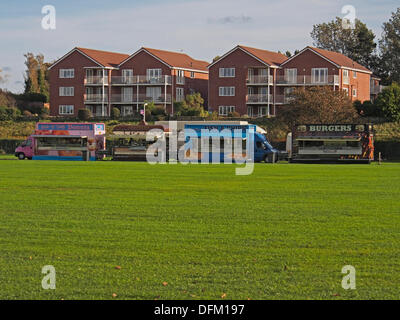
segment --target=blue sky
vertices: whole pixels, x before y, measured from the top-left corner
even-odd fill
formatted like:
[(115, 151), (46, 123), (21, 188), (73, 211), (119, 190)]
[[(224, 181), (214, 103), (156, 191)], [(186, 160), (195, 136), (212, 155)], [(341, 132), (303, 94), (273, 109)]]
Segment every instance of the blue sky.
[[(0, 87), (19, 92), (23, 90), (24, 52), (44, 53), (46, 61), (51, 61), (61, 56), (76, 46), (120, 52), (130, 54), (142, 46), (185, 52), (195, 58), (209, 61), (217, 55), (221, 55), (238, 44), (252, 46), (269, 50), (292, 51), (313, 44), (310, 35), (313, 24), (329, 21), (337, 16), (343, 16), (340, 9), (345, 5), (353, 5), (356, 10), (356, 16), (370, 27), (379, 38), (382, 32), (381, 26), (400, 5), (398, 0), (262, 0), (126, 0), (67, 1), (63, 0), (13, 0), (0, 2), (0, 67), (7, 76), (7, 82), (0, 83)], [(56, 9), (56, 30), (42, 30), (41, 25), (42, 14), (41, 10), (44, 5), (53, 5)]]

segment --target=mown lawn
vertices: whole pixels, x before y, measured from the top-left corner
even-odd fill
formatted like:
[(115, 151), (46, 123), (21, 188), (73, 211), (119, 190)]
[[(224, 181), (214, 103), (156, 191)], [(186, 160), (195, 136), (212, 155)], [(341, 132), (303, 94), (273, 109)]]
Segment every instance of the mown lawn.
[[(398, 299), (400, 290), (400, 164), (366, 165), (323, 165), (257, 164), (251, 176), (235, 176), (235, 165), (149, 165), (145, 163), (104, 162), (88, 163), (66, 162), (0, 161), (0, 299), (220, 299), (223, 294), (229, 299)], [(57, 273), (56, 290), (44, 290), (41, 286), (42, 277), (41, 268), (46, 265), (54, 265)], [(356, 290), (345, 291), (341, 286), (343, 265), (356, 267)]]

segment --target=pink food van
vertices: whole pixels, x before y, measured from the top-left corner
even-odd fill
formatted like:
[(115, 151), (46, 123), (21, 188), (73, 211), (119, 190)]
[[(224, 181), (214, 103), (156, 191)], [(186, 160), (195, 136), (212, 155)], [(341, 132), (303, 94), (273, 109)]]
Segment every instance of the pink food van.
[(105, 123), (37, 123), (35, 132), (15, 150), (15, 156), (22, 160), (26, 158), (36, 160), (81, 160), (85, 161), (94, 160), (101, 158), (102, 151), (104, 155), (106, 145), (105, 130)]

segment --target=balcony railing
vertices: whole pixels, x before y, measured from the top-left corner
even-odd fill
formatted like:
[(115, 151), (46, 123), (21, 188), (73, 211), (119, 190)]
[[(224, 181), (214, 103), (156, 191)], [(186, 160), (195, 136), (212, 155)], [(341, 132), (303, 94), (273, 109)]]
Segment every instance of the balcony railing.
[(111, 96), (111, 102), (114, 103), (127, 104), (131, 104), (149, 102), (159, 103), (162, 104), (167, 103), (171, 103), (171, 96), (170, 94), (157, 96), (148, 96), (144, 94), (138, 94), (140, 95), (134, 94), (130, 95), (114, 94), (112, 95)]
[(108, 77), (106, 76), (94, 76), (92, 77), (86, 77), (84, 83), (87, 85), (108, 85)]
[(88, 94), (84, 96), (84, 102), (87, 103), (108, 103), (108, 95), (106, 94)]
[(292, 96), (284, 95), (276, 95), (275, 98), (275, 104), (289, 104), (294, 98)]
[(172, 80), (171, 76), (166, 76), (168, 75), (156, 77), (150, 77), (143, 75), (137, 75), (135, 76), (115, 76), (111, 77), (111, 84), (116, 85), (170, 85), (172, 84)]
[(268, 85), (268, 84), (272, 85), (273, 83), (273, 77), (270, 75), (253, 75), (255, 76), (251, 76), (246, 80), (248, 85)]
[(371, 87), (370, 88), (370, 94), (373, 95), (379, 94), (381, 91), (381, 86), (373, 86)]
[(317, 78), (310, 75), (298, 76), (294, 77), (290, 77), (279, 75), (276, 78), (276, 83), (279, 85), (334, 85), (339, 85), (339, 76), (337, 75), (329, 75), (326, 77)]
[(273, 102), (273, 97), (270, 93), (270, 95), (266, 94), (248, 94), (246, 97), (246, 103), (249, 104), (257, 104), (261, 103), (263, 104), (267, 104), (268, 102), (272, 104)]

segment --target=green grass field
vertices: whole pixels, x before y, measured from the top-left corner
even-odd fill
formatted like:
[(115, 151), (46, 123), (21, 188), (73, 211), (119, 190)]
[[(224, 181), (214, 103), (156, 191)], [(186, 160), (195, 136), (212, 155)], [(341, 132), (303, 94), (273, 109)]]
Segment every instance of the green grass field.
[[(224, 293), (230, 299), (398, 299), (400, 290), (400, 205), (400, 164), (366, 165), (323, 165), (257, 164), (251, 176), (235, 176), (235, 165), (149, 165), (145, 163), (106, 162), (86, 163), (68, 162), (0, 161), (0, 299), (114, 299), (139, 299), (220, 299)], [(57, 273), (56, 290), (42, 290), (43, 265), (54, 265)], [(343, 266), (349, 264), (356, 268), (356, 290), (344, 290), (341, 286)]]

